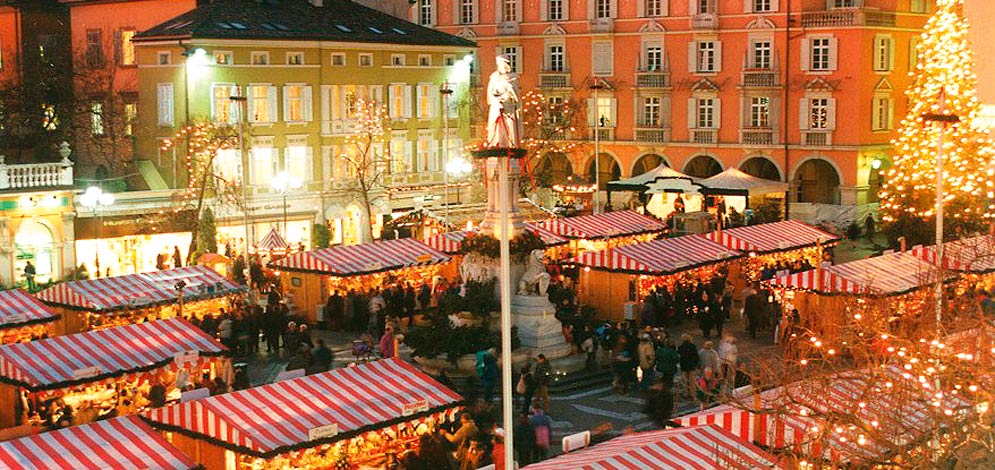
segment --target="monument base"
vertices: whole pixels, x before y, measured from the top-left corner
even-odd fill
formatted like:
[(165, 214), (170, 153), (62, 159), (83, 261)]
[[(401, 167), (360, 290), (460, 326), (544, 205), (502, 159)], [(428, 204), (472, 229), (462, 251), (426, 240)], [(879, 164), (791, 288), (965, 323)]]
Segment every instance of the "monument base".
[(562, 324), (555, 316), (555, 306), (544, 296), (513, 295), (511, 308), (513, 325), (517, 328), (521, 347), (516, 351), (527, 352), (532, 359), (539, 354), (544, 354), (555, 372), (566, 373), (575, 372), (584, 368), (585, 364), (584, 356), (580, 354), (573, 354), (573, 346), (566, 341), (563, 335)]

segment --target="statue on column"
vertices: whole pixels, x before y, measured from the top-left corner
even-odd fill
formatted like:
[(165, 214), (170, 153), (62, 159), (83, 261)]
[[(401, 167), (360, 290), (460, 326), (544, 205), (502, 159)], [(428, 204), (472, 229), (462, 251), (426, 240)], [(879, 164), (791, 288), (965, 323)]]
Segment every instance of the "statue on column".
[(506, 56), (500, 54), (496, 59), (496, 70), (490, 75), (487, 88), (487, 99), (489, 107), (487, 126), (487, 139), (483, 147), (496, 148), (518, 148), (520, 133), (519, 104), (517, 78), (510, 75), (511, 69), (510, 59)]

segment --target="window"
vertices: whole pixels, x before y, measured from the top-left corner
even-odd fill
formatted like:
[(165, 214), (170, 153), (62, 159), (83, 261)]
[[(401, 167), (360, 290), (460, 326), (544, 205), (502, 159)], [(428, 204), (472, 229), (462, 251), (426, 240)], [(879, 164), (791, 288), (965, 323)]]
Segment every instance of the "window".
[(711, 41), (700, 41), (696, 43), (697, 50), (696, 71), (700, 73), (703, 72), (716, 72), (716, 66), (715, 53), (716, 51), (715, 42)]
[(561, 44), (557, 44), (548, 46), (548, 70), (551, 72), (564, 72), (564, 46)]
[(310, 156), (312, 152), (311, 148), (307, 144), (307, 137), (288, 137), (288, 146), (285, 151), (284, 158), (285, 158), (284, 169), (289, 174), (291, 178), (301, 182), (306, 182), (311, 180), (311, 166), (312, 164)]
[(518, 72), (518, 46), (510, 46), (508, 47), (503, 47), (502, 54), (508, 58), (510, 66), (511, 72)]
[(547, 0), (547, 17), (549, 21), (560, 21), (564, 19), (563, 4), (564, 0)]
[(218, 65), (229, 65), (233, 64), (233, 53), (228, 51), (215, 51), (214, 53), (215, 63)]
[(415, 172), (425, 172), (430, 171), (431, 151), (431, 146), (432, 142), (431, 135), (426, 135), (425, 133), (419, 132), (417, 143)]
[(823, 71), (830, 70), (830, 38), (813, 38), (810, 42), (810, 65), (809, 69), (815, 71)]
[(920, 36), (913, 35), (909, 42), (909, 59), (910, 63), (909, 67), (910, 71), (915, 71), (920, 57), (920, 49), (919, 45), (920, 41)]
[(885, 72), (890, 71), (893, 67), (893, 63), (892, 59), (893, 53), (893, 42), (891, 38), (887, 36), (879, 35), (875, 37), (874, 44), (874, 71)]
[(852, 8), (857, 6), (858, 0), (833, 0), (833, 8)]
[(408, 163), (411, 159), (405, 154), (409, 143), (407, 139), (407, 131), (392, 131), (389, 145), (390, 161), (390, 172), (397, 174), (402, 174), (408, 172), (411, 168)]
[(504, 0), (503, 3), (502, 14), (503, 14), (502, 18), (504, 22), (515, 22), (519, 21), (518, 14), (518, 0)]
[(248, 120), (255, 123), (267, 123), (277, 121), (276, 110), (276, 88), (267, 84), (260, 84), (258, 85), (250, 85), (248, 88), (249, 95), (248, 96)]
[(434, 24), (433, 19), (432, 0), (418, 0), (418, 24), (424, 26), (431, 26)]
[(611, 4), (611, 0), (595, 0), (595, 18), (613, 18)]
[(136, 30), (121, 30), (119, 34), (119, 64), (126, 66), (136, 65), (136, 59), (134, 45), (131, 40), (136, 35)]
[(171, 65), (171, 52), (167, 51), (159, 51), (157, 54), (157, 65)]
[(391, 65), (394, 66), (404, 66), (405, 64), (405, 55), (403, 54), (392, 54), (391, 57)]
[(211, 89), (212, 103), (211, 102), (212, 121), (219, 123), (236, 123), (235, 102), (231, 100), (231, 96), (238, 96), (238, 88), (233, 85), (221, 84), (223, 85), (213, 85)]
[(430, 66), (431, 66), (431, 56), (429, 55), (420, 55), (418, 56), (418, 60), (419, 66), (425, 67)]
[(443, 56), (443, 62), (445, 66), (454, 66), (456, 62), (456, 60), (455, 56), (448, 54)]
[(438, 97), (436, 89), (433, 85), (425, 84), (418, 84), (416, 92), (416, 117), (423, 119), (428, 119), (434, 117), (434, 107), (435, 101)]
[(288, 52), (286, 58), (287, 56), (287, 65), (304, 65), (304, 54), (301, 52)]
[(592, 44), (593, 64), (593, 70), (594, 74), (599, 75), (609, 76), (613, 74), (613, 42), (596, 42)]
[(547, 98), (546, 109), (546, 113), (548, 122), (555, 125), (561, 123), (563, 120), (564, 98), (560, 96), (551, 96)]
[(697, 128), (715, 128), (715, 98), (699, 98), (697, 101), (697, 110), (695, 123)]
[(213, 163), (214, 172), (223, 179), (235, 182), (241, 182), (242, 178), (241, 171), (241, 161), (239, 149), (219, 149), (216, 154)]
[(403, 84), (391, 84), (388, 89), (388, 109), (390, 117), (394, 119), (401, 119), (410, 117), (410, 87)]
[(157, 122), (159, 126), (168, 127), (172, 127), (174, 123), (173, 94), (173, 83), (159, 83), (157, 86)]
[(892, 126), (892, 99), (888, 96), (877, 96), (874, 98), (872, 130), (877, 131), (891, 130)]
[(765, 70), (770, 70), (772, 65), (771, 60), (772, 54), (771, 41), (754, 41), (752, 44), (752, 65), (754, 69)]
[(770, 128), (770, 97), (751, 97), (750, 102), (749, 127), (754, 128)]
[(133, 128), (137, 118), (137, 103), (125, 103), (123, 107), (124, 129), (124, 135), (128, 136), (132, 136), (134, 132)]
[(331, 53), (331, 66), (346, 66), (346, 57), (344, 53)]
[(641, 124), (642, 126), (653, 127), (661, 127), (661, 97), (643, 97), (643, 110)]
[(914, 13), (928, 13), (929, 9), (929, 0), (910, 0), (910, 11)]
[(103, 104), (100, 102), (91, 102), (89, 107), (90, 115), (91, 133), (96, 136), (100, 136), (104, 135), (104, 127)]
[(596, 123), (597, 127), (615, 127), (615, 98), (611, 97), (603, 97), (599, 96), (595, 105), (595, 110), (597, 118)]
[(650, 17), (663, 16), (663, 2), (667, 0), (644, 0), (644, 12), (645, 16)]
[(250, 166), (250, 184), (263, 187), (268, 187), (273, 176), (278, 173), (277, 151), (272, 146), (272, 138), (267, 138), (263, 139), (253, 139), (254, 141), (250, 153), (251, 157)]
[(94, 29), (95, 30), (87, 30), (85, 34), (86, 38), (86, 45), (85, 58), (86, 66), (91, 68), (103, 66), (104, 60), (102, 44), (102, 31)]
[(284, 120), (287, 122), (307, 122), (312, 120), (311, 111), (311, 87), (299, 84), (290, 84), (284, 86)]
[(475, 17), (474, 12), (475, 5), (477, 0), (460, 0), (460, 24), (471, 24), (475, 23), (474, 18)]
[(809, 117), (808, 128), (815, 130), (824, 130), (829, 128), (829, 100), (826, 98), (811, 98), (809, 101)]
[(269, 52), (251, 52), (250, 56), (251, 64), (254, 65), (267, 65), (270, 63), (269, 58)]
[[(364, 67), (368, 67), (372, 66), (373, 58), (373, 54), (364, 53), (363, 54), (359, 54), (358, 59), (359, 66)], [(343, 64), (344, 66), (344, 59)]]
[(695, 14), (707, 14), (714, 13), (714, 0), (695, 0)]
[(663, 70), (663, 49), (662, 44), (656, 43), (644, 45), (645, 50), (644, 57), (645, 71), (654, 72), (658, 72)]
[(772, 7), (771, 0), (752, 0), (753, 12), (757, 13), (762, 12), (768, 12), (772, 11)]

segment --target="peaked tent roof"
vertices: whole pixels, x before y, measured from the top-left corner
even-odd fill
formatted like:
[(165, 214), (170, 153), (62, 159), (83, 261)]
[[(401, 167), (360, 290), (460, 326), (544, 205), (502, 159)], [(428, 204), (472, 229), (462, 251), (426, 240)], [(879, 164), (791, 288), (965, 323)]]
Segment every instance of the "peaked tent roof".
[(274, 226), (263, 238), (257, 245), (257, 248), (262, 251), (285, 250), (289, 245), (286, 240), (280, 234)]
[(661, 232), (666, 229), (665, 225), (654, 218), (632, 211), (627, 210), (547, 220), (538, 225), (558, 235), (572, 239), (593, 239), (612, 238), (649, 233)]
[(607, 186), (609, 190), (630, 191), (646, 191), (652, 183), (672, 179), (683, 180), (689, 183), (697, 183), (699, 179), (685, 174), (671, 168), (662, 162), (659, 166), (647, 172), (624, 179), (608, 182)]
[(58, 317), (36, 298), (22, 289), (14, 289), (0, 292), (0, 329), (15, 328), (32, 324), (50, 322), (55, 321)]
[(730, 167), (720, 173), (705, 179), (699, 180), (698, 183), (703, 187), (702, 192), (707, 194), (746, 195), (755, 195), (773, 193), (785, 193), (788, 189), (788, 183), (759, 178), (748, 174), (734, 167)]
[(742, 253), (731, 250), (701, 235), (696, 234), (673, 238), (653, 240), (594, 252), (587, 252), (568, 261), (604, 271), (652, 275), (668, 275), (730, 260), (743, 257)]
[(759, 254), (765, 254), (789, 251), (814, 246), (820, 242), (826, 245), (832, 245), (839, 241), (840, 237), (821, 230), (810, 225), (797, 221), (789, 220), (778, 222), (740, 227), (711, 232), (705, 235), (710, 239), (722, 244), (731, 249)]
[(406, 239), (384, 240), (355, 245), (339, 246), (297, 253), (271, 263), (271, 267), (286, 271), (315, 273), (343, 277), (389, 271), (408, 267), (438, 264), (451, 260), (448, 256), (418, 240), (407, 238)]

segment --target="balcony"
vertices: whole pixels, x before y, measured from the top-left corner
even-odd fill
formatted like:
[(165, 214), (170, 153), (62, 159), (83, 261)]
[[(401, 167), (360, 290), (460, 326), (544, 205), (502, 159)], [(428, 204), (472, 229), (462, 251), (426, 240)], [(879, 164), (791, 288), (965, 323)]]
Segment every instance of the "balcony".
[(741, 139), (741, 143), (747, 145), (773, 145), (773, 129), (769, 128), (755, 127), (749, 127), (740, 130)]
[(671, 85), (669, 72), (661, 71), (648, 71), (644, 72), (636, 72), (636, 86), (639, 88), (669, 88)]
[(505, 36), (515, 36), (519, 35), (520, 30), (520, 26), (518, 22), (507, 21), (509, 22), (498, 23), (497, 27), (497, 31), (498, 35)]
[[(4, 156), (0, 156), (0, 190), (15, 190), (40, 188), (71, 187), (73, 183), (73, 163), (65, 156), (61, 162), (51, 163), (6, 165)], [(68, 145), (63, 143), (65, 149), (68, 156)]]
[(743, 71), (742, 72), (742, 86), (749, 88), (775, 88), (779, 87), (779, 75), (777, 71), (770, 69), (748, 69)]
[(887, 12), (876, 10), (856, 8), (845, 8), (825, 11), (805, 12), (802, 16), (802, 27), (831, 27), (854, 26), (895, 26), (895, 14), (892, 12)]
[(802, 138), (803, 145), (810, 146), (828, 146), (832, 145), (832, 131), (806, 131), (802, 133), (803, 139)]
[(593, 141), (595, 138), (595, 134), (597, 133), (598, 140), (603, 141), (614, 141), (614, 127), (602, 127), (598, 128), (590, 127), (589, 130), (589, 139)]
[(665, 143), (670, 141), (670, 128), (648, 127), (643, 127), (641, 123), (640, 126), (635, 129), (635, 141), (642, 143)]
[(717, 143), (717, 129), (691, 129), (691, 142), (699, 144), (713, 144)]
[(690, 28), (694, 30), (714, 30), (718, 28), (718, 15), (713, 13), (705, 13), (703, 14), (692, 14), (690, 21)]
[(540, 88), (545, 89), (566, 88), (570, 88), (570, 74), (561, 72), (544, 72), (540, 74)]
[(596, 18), (590, 21), (590, 32), (598, 34), (599, 33), (612, 33), (614, 29), (614, 20), (611, 18)]

